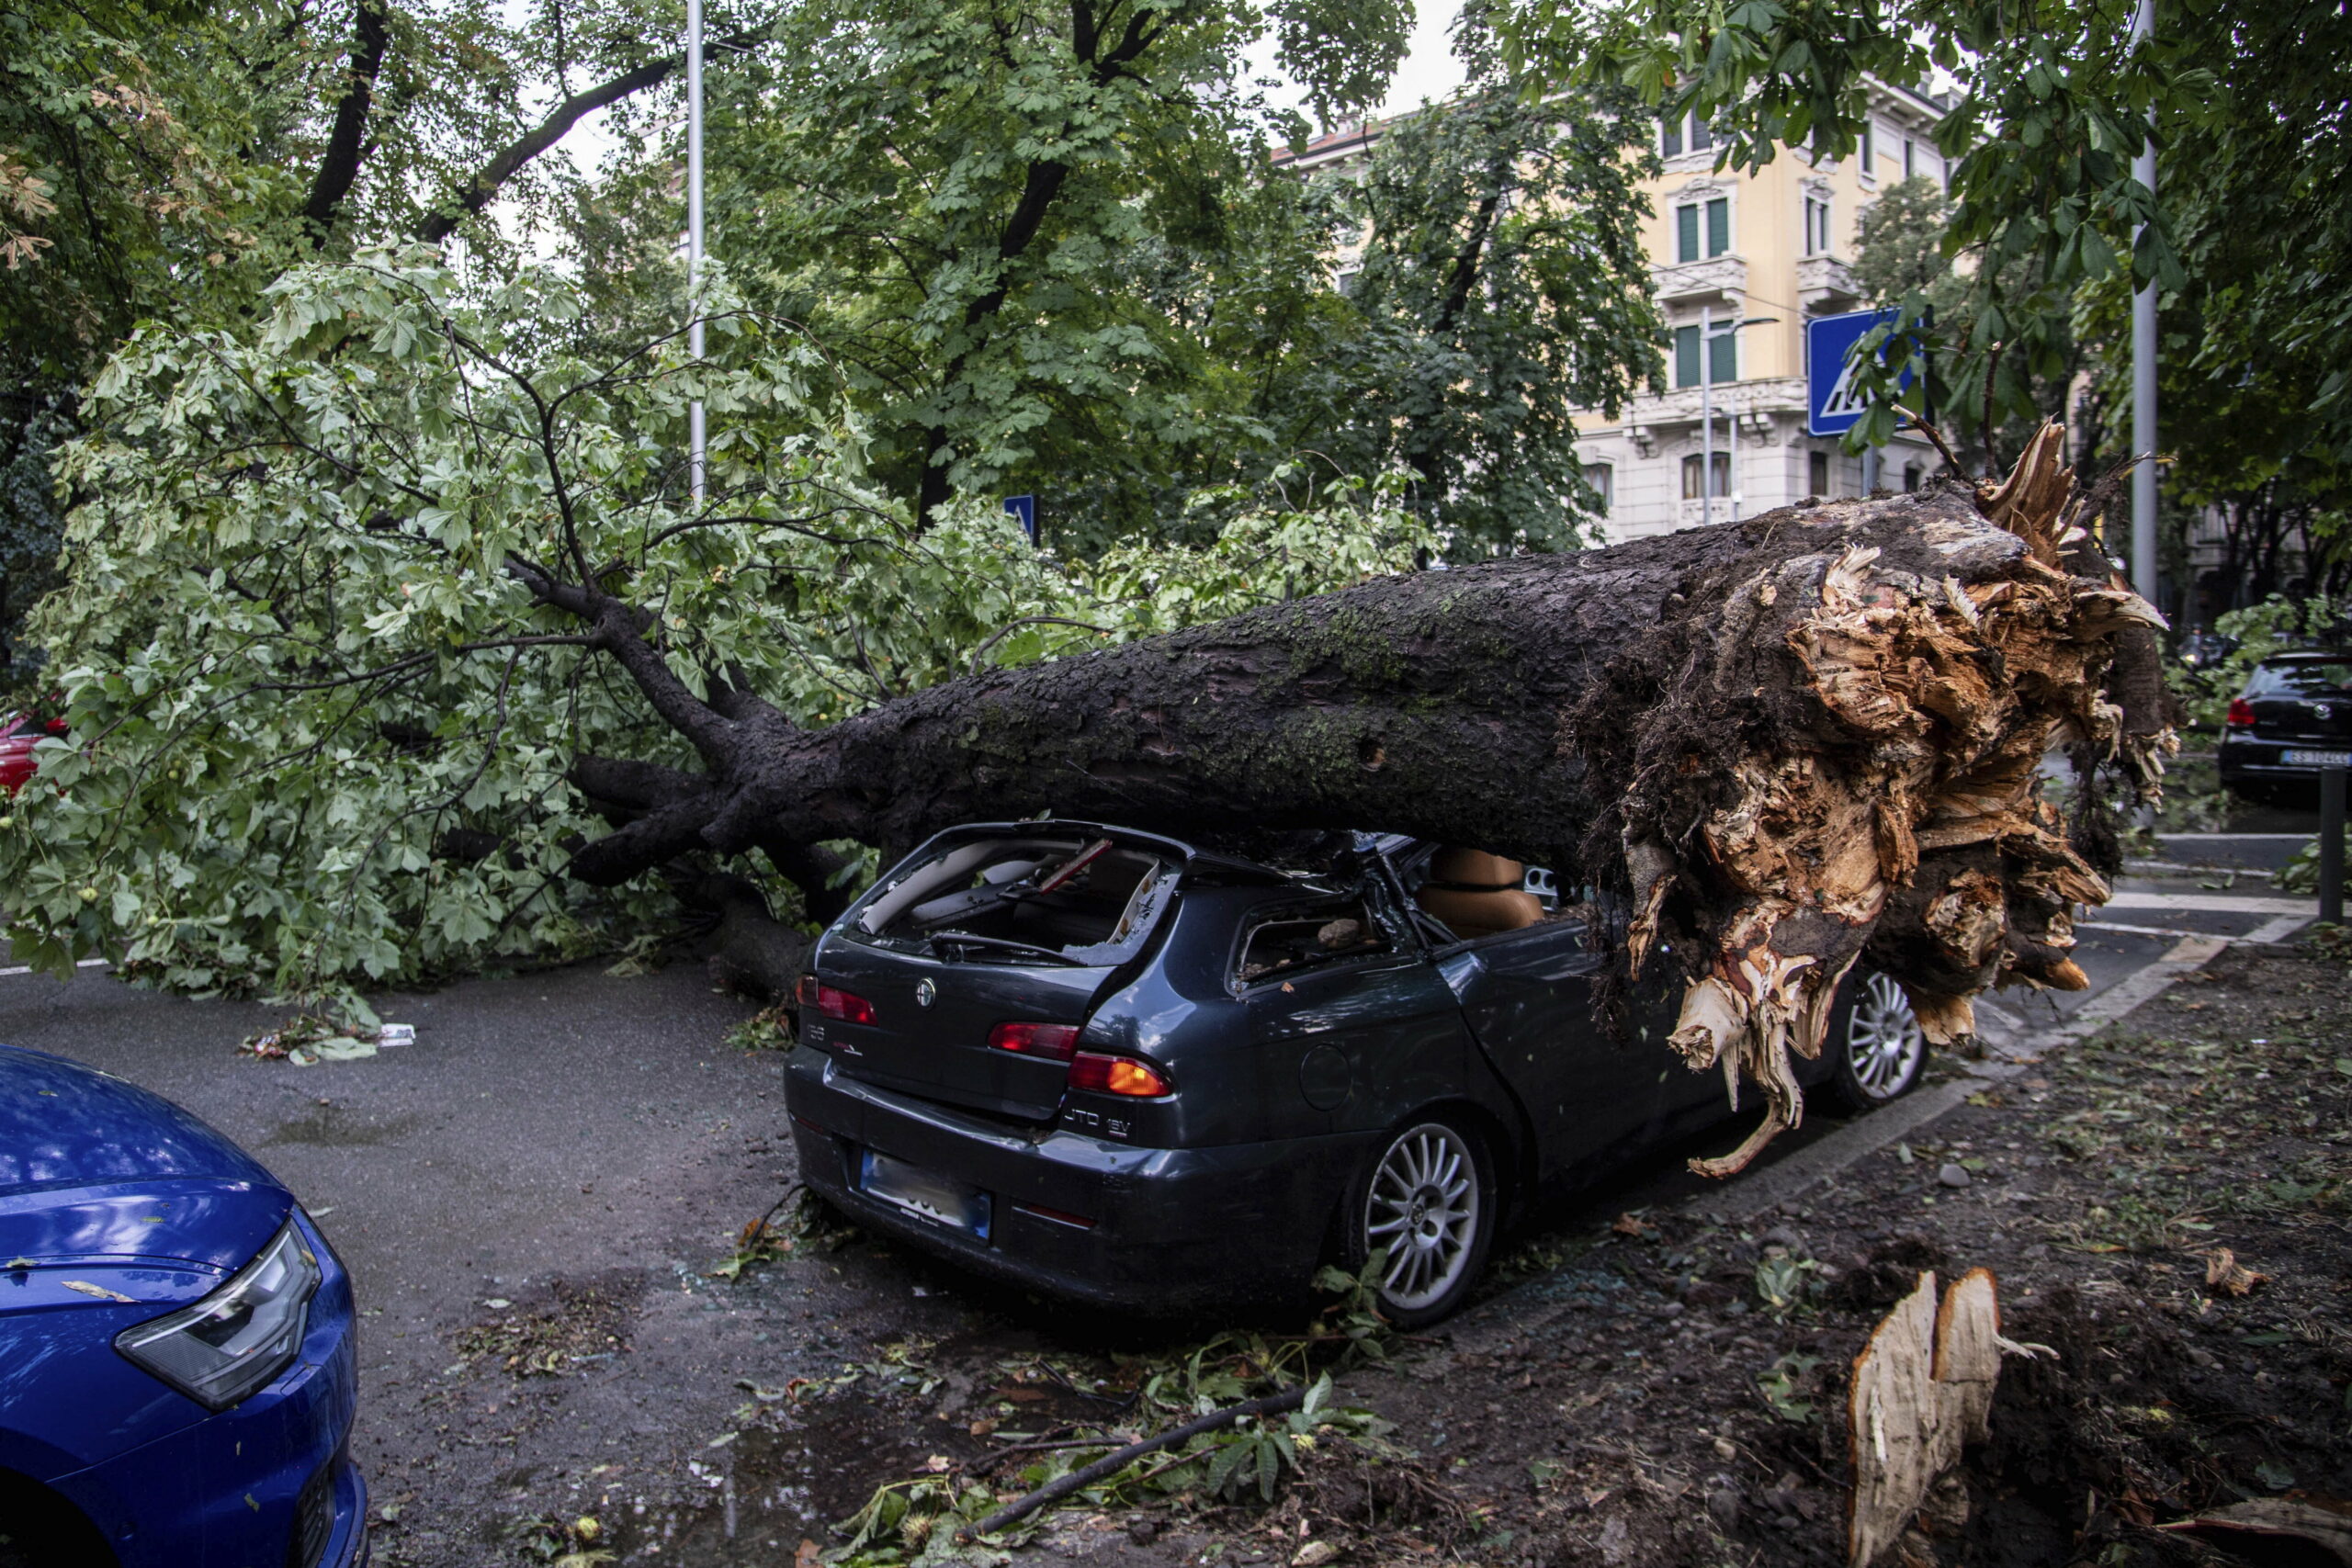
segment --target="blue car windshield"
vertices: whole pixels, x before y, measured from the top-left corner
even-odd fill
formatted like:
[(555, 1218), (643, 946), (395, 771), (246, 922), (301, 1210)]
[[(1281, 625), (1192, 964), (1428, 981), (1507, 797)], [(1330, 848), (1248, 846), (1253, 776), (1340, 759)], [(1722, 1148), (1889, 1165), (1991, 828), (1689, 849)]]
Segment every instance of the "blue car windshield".
[(943, 844), (877, 887), (855, 907), (841, 927), (842, 935), (876, 946), (964, 963), (1116, 964), (1139, 951), (1170, 904), (1181, 867), (1145, 849), (1119, 844), (1108, 838), (996, 837)]

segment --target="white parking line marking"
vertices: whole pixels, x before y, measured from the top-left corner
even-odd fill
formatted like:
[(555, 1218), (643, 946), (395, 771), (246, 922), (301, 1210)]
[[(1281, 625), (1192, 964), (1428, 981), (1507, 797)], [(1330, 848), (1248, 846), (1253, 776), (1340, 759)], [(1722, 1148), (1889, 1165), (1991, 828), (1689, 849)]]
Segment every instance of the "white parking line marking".
[[(2180, 928), (2151, 926), (2098, 920), (2075, 921), (2074, 928), (2076, 932), (2106, 932), (2178, 939), (2216, 934), (2194, 931)], [(2226, 941), (2242, 942), (2249, 939), (2242, 937), (2224, 937)]]
[(2199, 865), (2182, 863), (2157, 861), (2130, 861), (2125, 864), (2125, 874), (2135, 876), (2190, 876), (2200, 877), (2227, 876), (2267, 880), (2276, 874), (2272, 869), (2234, 866)]
[(2253, 914), (2316, 913), (2316, 900), (2245, 895), (2166, 893), (2119, 889), (2107, 902), (2105, 908), (2153, 908), (2180, 912)]
[(2315, 919), (2315, 915), (2295, 915), (2283, 914), (2258, 927), (2239, 941), (2266, 944), (2278, 942)]
[(2155, 835), (2160, 841), (2176, 840), (2222, 842), (2244, 841), (2306, 841), (2315, 837), (2315, 832), (2274, 832), (2268, 833), (2243, 832), (2168, 832)]
[[(27, 975), (33, 972), (30, 965), (22, 965), (0, 968), (0, 977)], [(77, 960), (76, 968), (107, 967), (111, 962), (104, 959)]]
[(2075, 922), (2076, 932), (2111, 932), (2179, 939), (2212, 937), (2234, 944), (2275, 944), (2309, 921), (2309, 917), (2290, 915), (2277, 918), (2245, 934), (2236, 935), (2190, 931), (2186, 929), (2087, 920)]

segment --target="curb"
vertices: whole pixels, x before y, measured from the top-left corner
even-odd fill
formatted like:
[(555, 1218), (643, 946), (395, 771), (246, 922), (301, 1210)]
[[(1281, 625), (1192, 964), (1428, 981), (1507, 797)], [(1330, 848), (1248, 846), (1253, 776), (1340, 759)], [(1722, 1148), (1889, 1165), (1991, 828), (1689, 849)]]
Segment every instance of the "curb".
[[(2313, 917), (2281, 915), (2245, 937), (2187, 936), (2157, 959), (2102, 992), (2060, 1022), (1988, 1045), (1985, 1060), (1959, 1062), (1965, 1077), (1920, 1090), (1849, 1122), (1826, 1136), (1728, 1184), (1683, 1201), (1679, 1210), (1720, 1223), (1749, 1219), (1788, 1203), (1871, 1155), (1908, 1137), (1982, 1092), (1987, 1081), (2016, 1079), (2048, 1055), (2087, 1038), (2144, 1005), (2234, 944), (2275, 945)], [(1543, 1301), (1541, 1292), (1557, 1272), (1523, 1280), (1474, 1306), (1435, 1331), (1448, 1338), (1455, 1353), (1486, 1353), (1538, 1331), (1574, 1308)]]
[(1981, 1080), (2012, 1080), (2050, 1055), (2081, 1042), (2133, 1012), (2233, 945), (2276, 945), (2312, 918), (2286, 914), (2243, 937), (2186, 936), (2156, 960), (2105, 990), (2060, 1022), (1989, 1048), (1984, 1060), (1958, 1063), (1966, 1077), (1912, 1095), (1856, 1120), (1733, 1186), (1720, 1197), (1688, 1201), (1685, 1210), (1744, 1218), (1783, 1204), (1946, 1114), (1981, 1090)]

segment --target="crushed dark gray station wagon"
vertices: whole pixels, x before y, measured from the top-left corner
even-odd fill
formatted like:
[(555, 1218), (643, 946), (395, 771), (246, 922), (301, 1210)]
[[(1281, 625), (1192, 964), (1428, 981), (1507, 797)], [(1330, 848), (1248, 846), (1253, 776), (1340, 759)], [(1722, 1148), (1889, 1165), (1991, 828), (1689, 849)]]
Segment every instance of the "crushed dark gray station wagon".
[[(1659, 989), (1633, 1004), (1649, 1044), (1614, 1044), (1595, 1015), (1593, 987), (1609, 965), (1583, 907), (1543, 873), (1482, 852), (1362, 835), (1321, 874), (1287, 873), (1145, 832), (1088, 822), (1040, 821), (967, 826), (938, 835), (889, 872), (822, 935), (799, 989), (800, 1038), (790, 1060), (788, 1100), (804, 1180), (854, 1219), (990, 1275), (1080, 1301), (1152, 1312), (1299, 1292), (1326, 1260), (1358, 1269), (1380, 1251), (1383, 1313), (1405, 1326), (1436, 1320), (1462, 1303), (1502, 1226), (1641, 1149), (1728, 1115), (1721, 1077), (1683, 1071), (1657, 1043), (1672, 1022), (1673, 998)], [(1815, 1078), (1855, 1109), (1897, 1097), (1918, 1081), (1926, 1043), (1897, 986), (1858, 969), (1842, 994)]]

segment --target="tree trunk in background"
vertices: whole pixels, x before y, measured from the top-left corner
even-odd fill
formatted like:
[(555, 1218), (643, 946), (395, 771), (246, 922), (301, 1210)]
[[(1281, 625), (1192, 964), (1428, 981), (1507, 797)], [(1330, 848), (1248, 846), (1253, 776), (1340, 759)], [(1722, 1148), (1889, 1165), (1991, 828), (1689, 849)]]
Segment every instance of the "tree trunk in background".
[[(1973, 1032), (1969, 997), (1996, 980), (2077, 988), (2069, 906), (2105, 899), (2106, 881), (2036, 785), (2043, 754), (2062, 740), (2115, 762), (2151, 794), (2173, 749), (2148, 609), (2089, 551), (2052, 425), (2001, 487), (1947, 484), (1915, 495), (1808, 506), (1594, 551), (1393, 578), (1098, 653), (957, 681), (900, 699), (824, 730), (799, 730), (751, 694), (718, 689), (707, 705), (684, 696), (602, 595), (535, 583), (589, 622), (707, 761), (707, 774), (632, 772), (623, 829), (580, 852), (574, 869), (594, 882), (620, 881), (690, 848), (766, 851), (782, 864), (817, 840), (854, 838), (896, 854), (943, 826), (1044, 813), (1115, 822), (1228, 844), (1286, 829), (1386, 829), (1520, 858), (1622, 896), (1628, 967), (1670, 964), (1686, 988), (1674, 1046), (1694, 1069), (1731, 1063), (1765, 1090), (1767, 1121), (1736, 1153), (1698, 1168), (1728, 1175), (1802, 1112), (1789, 1053), (1817, 1053), (1836, 983), (1863, 951), (1907, 986), (1931, 1038), (1945, 1043)], [(614, 765), (585, 760), (578, 775), (592, 795)]]

